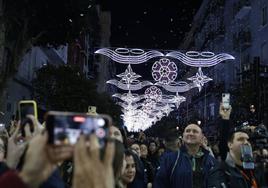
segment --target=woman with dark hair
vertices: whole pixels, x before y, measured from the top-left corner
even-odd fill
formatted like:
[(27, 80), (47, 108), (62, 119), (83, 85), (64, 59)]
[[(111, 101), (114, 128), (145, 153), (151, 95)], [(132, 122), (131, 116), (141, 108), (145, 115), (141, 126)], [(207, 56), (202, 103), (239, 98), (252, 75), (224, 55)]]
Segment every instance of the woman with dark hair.
[(124, 155), (125, 149), (123, 143), (118, 140), (114, 140), (115, 144), (115, 151), (113, 161), (113, 166), (115, 182), (115, 187), (117, 188), (121, 188), (122, 186), (120, 181), (120, 177), (123, 175), (125, 168), (126, 164), (125, 163)]
[(137, 155), (130, 150), (126, 150), (125, 152), (125, 156), (126, 168), (125, 168), (123, 173), (121, 177), (122, 187), (123, 188), (128, 188), (130, 184), (134, 181), (135, 175), (136, 177), (137, 164), (135, 160), (136, 156)]

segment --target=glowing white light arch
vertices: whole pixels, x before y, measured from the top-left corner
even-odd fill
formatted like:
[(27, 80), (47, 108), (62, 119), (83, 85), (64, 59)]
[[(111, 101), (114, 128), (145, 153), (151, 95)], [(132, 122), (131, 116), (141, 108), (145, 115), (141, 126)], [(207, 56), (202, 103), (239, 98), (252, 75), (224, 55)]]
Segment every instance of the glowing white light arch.
[(179, 81), (181, 82), (173, 82), (169, 85), (164, 84), (160, 83), (155, 83), (155, 85), (159, 86), (170, 92), (174, 92), (175, 93), (177, 92), (181, 93), (186, 92), (195, 87), (197, 87), (194, 84), (185, 82), (183, 81)]
[(123, 90), (130, 90), (134, 91), (142, 89), (144, 87), (153, 85), (153, 83), (148, 81), (143, 81), (136, 84), (128, 84), (120, 82), (121, 81), (116, 80), (112, 79), (114, 80), (110, 80), (106, 82), (106, 83), (114, 85)]
[[(206, 59), (205, 57), (204, 59), (204, 54), (207, 54), (210, 52), (201, 52), (203, 53), (196, 52), (196, 56), (194, 56), (194, 57), (198, 57), (201, 56), (201, 58), (193, 58), (193, 57), (193, 55), (189, 57), (189, 53), (188, 51), (188, 55), (186, 55), (182, 53), (177, 51), (173, 51), (166, 54), (166, 57), (171, 57), (177, 59), (183, 63), (189, 66), (198, 67), (210, 67), (215, 65), (223, 61), (227, 60), (231, 60), (235, 59), (234, 57), (228, 54), (224, 53), (219, 54), (212, 57), (207, 55), (205, 55)], [(213, 52), (211, 55), (214, 54)], [(193, 51), (190, 52), (193, 53)]]
[(115, 97), (120, 99), (124, 101), (124, 102), (131, 103), (135, 103), (145, 98), (144, 95), (132, 94), (130, 90), (128, 93), (121, 94), (119, 93), (113, 94), (112, 97)]
[[(113, 50), (107, 48), (103, 48), (96, 51), (94, 52), (97, 54), (101, 54), (106, 56), (119, 63), (126, 64), (140, 64), (145, 62), (155, 57), (164, 56), (164, 54), (158, 51), (154, 50), (149, 51), (144, 53), (140, 55), (136, 55), (134, 51), (134, 55), (122, 55), (118, 53), (118, 50), (113, 51)], [(139, 49), (135, 49), (136, 52)], [(132, 52), (133, 54), (133, 50), (132, 48)]]

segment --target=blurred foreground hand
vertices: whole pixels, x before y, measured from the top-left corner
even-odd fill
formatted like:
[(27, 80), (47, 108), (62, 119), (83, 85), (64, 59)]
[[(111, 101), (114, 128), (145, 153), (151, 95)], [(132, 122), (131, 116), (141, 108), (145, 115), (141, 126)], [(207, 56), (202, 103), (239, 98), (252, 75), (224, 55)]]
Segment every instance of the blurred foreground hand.
[(112, 164), (114, 155), (115, 149), (114, 143), (108, 142), (106, 147), (103, 162), (100, 158), (100, 149), (97, 137), (95, 135), (91, 135), (88, 143), (85, 137), (86, 136), (82, 135), (79, 140), (75, 147), (74, 156), (74, 166), (73, 187), (76, 188), (114, 188), (115, 183), (114, 182), (114, 176)]

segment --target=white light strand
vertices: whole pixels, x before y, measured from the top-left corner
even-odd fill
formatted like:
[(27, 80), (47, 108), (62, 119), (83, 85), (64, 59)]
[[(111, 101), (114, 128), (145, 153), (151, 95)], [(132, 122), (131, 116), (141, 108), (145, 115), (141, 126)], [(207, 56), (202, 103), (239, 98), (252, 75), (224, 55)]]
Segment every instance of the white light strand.
[[(198, 67), (210, 67), (215, 65), (223, 61), (228, 60), (233, 60), (236, 59), (232, 56), (228, 54), (224, 53), (219, 54), (212, 57), (210, 57), (204, 58), (204, 55), (201, 56), (201, 58), (196, 58), (190, 57), (182, 53), (177, 51), (174, 51), (167, 54), (166, 53), (166, 57), (170, 57), (178, 59), (180, 61), (185, 64), (189, 66)], [(199, 53), (200, 55), (203, 53), (196, 52), (198, 55), (195, 57), (199, 57)], [(204, 53), (208, 53), (210, 52), (206, 52)], [(192, 51), (191, 53), (193, 53)]]
[(103, 48), (96, 51), (94, 52), (97, 54), (101, 54), (106, 56), (119, 63), (126, 64), (140, 64), (145, 62), (155, 57), (164, 56), (164, 54), (158, 51), (154, 50), (149, 51), (144, 53), (140, 55), (122, 55), (118, 53), (118, 49), (117, 51), (114, 51), (110, 49), (106, 48)]
[(123, 83), (117, 80), (113, 80), (115, 79), (111, 80), (110, 80), (106, 82), (106, 83), (114, 85), (123, 90), (129, 90), (134, 91), (139, 90), (147, 86), (149, 86), (153, 85), (153, 83), (148, 81), (145, 81), (139, 82), (136, 84), (129, 84)]
[(179, 81), (181, 82), (173, 82), (168, 85), (160, 83), (155, 83), (155, 85), (160, 86), (166, 90), (170, 92), (174, 92), (175, 93), (177, 92), (182, 93), (186, 92), (195, 87), (197, 87), (194, 84), (185, 82), (183, 81)]

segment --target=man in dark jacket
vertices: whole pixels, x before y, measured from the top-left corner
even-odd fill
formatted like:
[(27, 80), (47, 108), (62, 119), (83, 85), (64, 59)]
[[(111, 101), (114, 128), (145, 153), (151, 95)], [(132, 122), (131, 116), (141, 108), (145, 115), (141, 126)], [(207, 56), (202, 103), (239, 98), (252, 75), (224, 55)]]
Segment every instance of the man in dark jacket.
[(160, 168), (157, 173), (154, 184), (155, 188), (203, 188), (212, 187), (219, 188), (225, 186), (224, 179), (224, 174), (219, 169), (219, 165), (215, 158), (210, 155), (208, 151), (202, 148), (201, 146), (203, 135), (201, 128), (196, 124), (189, 124), (185, 129), (183, 135), (183, 145), (177, 152), (173, 152), (169, 153), (162, 158)]
[[(243, 166), (241, 150), (242, 145), (246, 145), (250, 146), (249, 136), (246, 129), (242, 127), (237, 127), (232, 129), (224, 133), (222, 132), (220, 137), (225, 137), (226, 140), (228, 140), (228, 151), (227, 156), (225, 160), (221, 166), (225, 173), (226, 181), (227, 186), (231, 188), (250, 188), (267, 187), (265, 180), (264, 173), (261, 168), (249, 169), (245, 169)], [(230, 120), (230, 116), (232, 108), (224, 109), (221, 103), (220, 110), (220, 115), (222, 119), (222, 125), (228, 125)]]
[(221, 165), (225, 173), (226, 180), (228, 187), (233, 188), (253, 188), (266, 187), (265, 182), (262, 182), (261, 180), (264, 173), (257, 173), (259, 174), (257, 177), (256, 172), (261, 169), (248, 169), (243, 167), (241, 150), (241, 146), (244, 145), (250, 145), (249, 138), (248, 134), (242, 129), (238, 129), (233, 131), (230, 135), (228, 142), (229, 151), (226, 158), (225, 162)]

